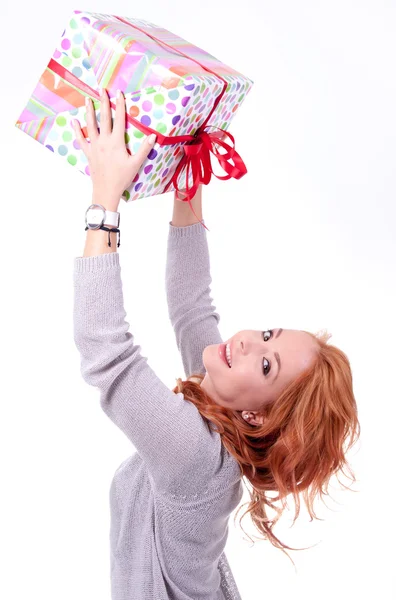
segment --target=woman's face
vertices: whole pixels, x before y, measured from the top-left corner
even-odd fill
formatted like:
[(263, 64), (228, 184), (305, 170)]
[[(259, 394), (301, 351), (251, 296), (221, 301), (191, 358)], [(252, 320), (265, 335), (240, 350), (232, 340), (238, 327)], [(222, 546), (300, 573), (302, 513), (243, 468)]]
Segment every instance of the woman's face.
[(240, 331), (224, 343), (229, 343), (231, 352), (231, 369), (221, 358), (221, 344), (208, 345), (203, 352), (203, 363), (207, 373), (200, 384), (216, 403), (232, 410), (241, 411), (246, 422), (257, 425), (262, 423), (262, 416), (256, 414), (262, 406), (275, 400), (286, 387), (311, 364), (315, 358), (319, 345), (309, 334), (299, 330), (277, 328), (265, 331), (247, 330)]

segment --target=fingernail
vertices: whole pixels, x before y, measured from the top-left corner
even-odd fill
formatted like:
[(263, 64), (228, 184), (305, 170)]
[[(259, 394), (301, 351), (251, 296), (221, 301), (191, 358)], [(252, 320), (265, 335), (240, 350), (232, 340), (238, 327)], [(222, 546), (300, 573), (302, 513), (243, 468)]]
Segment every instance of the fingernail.
[(87, 107), (89, 104), (90, 99), (87, 95), (85, 98), (85, 103)]
[(157, 137), (155, 134), (151, 134), (148, 138), (148, 142), (150, 145), (154, 145), (155, 142)]
[(121, 90), (118, 89), (116, 93), (116, 95), (117, 99), (121, 98)]

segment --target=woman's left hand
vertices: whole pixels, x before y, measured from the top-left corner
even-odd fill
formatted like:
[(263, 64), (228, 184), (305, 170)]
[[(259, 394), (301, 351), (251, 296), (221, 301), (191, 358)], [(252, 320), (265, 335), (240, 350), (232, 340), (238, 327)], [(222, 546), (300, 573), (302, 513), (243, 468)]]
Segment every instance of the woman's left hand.
[(151, 144), (149, 140), (152, 136), (146, 137), (138, 151), (135, 155), (130, 155), (127, 150), (125, 142), (125, 100), (122, 92), (116, 102), (116, 112), (113, 129), (112, 126), (111, 109), (107, 92), (103, 89), (100, 106), (100, 132), (98, 132), (98, 125), (92, 101), (88, 96), (87, 115), (87, 129), (90, 142), (87, 141), (82, 132), (79, 122), (74, 119), (73, 126), (78, 141), (82, 150), (87, 158), (93, 186), (93, 198), (95, 203), (99, 200), (109, 211), (117, 211), (122, 194), (131, 184), (151, 150), (155, 142), (156, 135)]

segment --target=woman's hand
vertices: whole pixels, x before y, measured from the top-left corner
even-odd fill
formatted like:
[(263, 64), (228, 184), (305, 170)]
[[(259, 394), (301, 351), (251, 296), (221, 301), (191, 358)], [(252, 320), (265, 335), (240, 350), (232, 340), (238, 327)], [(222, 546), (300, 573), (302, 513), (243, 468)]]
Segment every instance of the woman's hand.
[[(100, 109), (100, 134), (98, 130), (98, 126), (92, 100), (87, 97), (87, 129), (90, 142), (85, 139), (78, 121), (73, 119), (73, 127), (78, 141), (82, 150), (87, 158), (93, 186), (93, 200), (102, 204), (110, 211), (117, 211), (122, 194), (131, 184), (151, 150), (156, 140), (155, 133), (145, 138), (138, 152), (134, 155), (130, 155), (125, 144), (125, 99), (121, 92), (116, 102), (116, 113), (112, 129), (111, 109), (109, 99), (106, 91), (102, 90)], [(148, 140), (154, 138), (150, 144)]]

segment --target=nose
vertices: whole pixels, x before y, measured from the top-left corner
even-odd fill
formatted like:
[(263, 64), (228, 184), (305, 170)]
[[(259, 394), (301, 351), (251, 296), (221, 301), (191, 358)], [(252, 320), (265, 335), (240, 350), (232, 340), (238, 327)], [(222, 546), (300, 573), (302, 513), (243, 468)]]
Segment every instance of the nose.
[[(241, 339), (238, 343), (240, 350), (241, 355), (244, 355), (253, 352), (256, 346), (256, 342), (253, 340), (248, 340), (245, 342)], [(257, 345), (259, 349), (260, 352), (260, 350), (259, 341)]]

